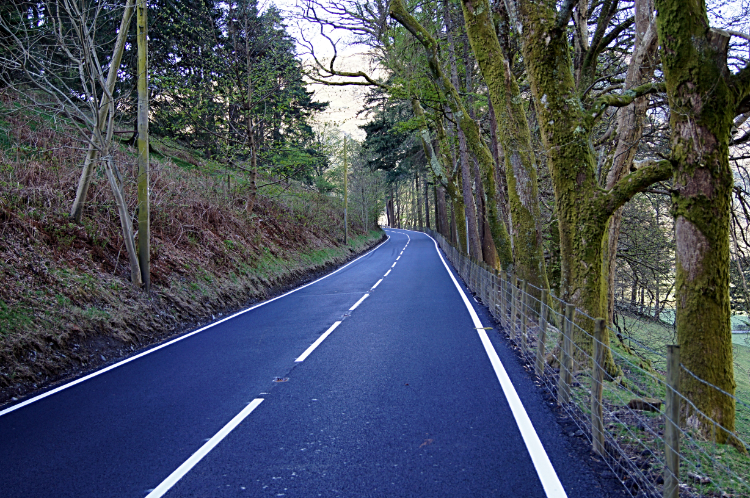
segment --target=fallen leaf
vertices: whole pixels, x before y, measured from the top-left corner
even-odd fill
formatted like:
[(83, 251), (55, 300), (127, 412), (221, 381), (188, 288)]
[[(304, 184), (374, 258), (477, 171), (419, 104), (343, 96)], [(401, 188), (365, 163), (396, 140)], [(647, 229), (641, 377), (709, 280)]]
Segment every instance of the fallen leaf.
[(423, 443), (418, 447), (421, 448), (428, 445), (433, 443), (433, 439), (425, 439)]

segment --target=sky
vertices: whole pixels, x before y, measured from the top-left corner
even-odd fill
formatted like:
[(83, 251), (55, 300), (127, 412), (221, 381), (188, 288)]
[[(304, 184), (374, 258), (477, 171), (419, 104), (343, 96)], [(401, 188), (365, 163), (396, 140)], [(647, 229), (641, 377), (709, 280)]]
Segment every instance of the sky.
[[(318, 121), (333, 124), (356, 140), (364, 140), (366, 134), (358, 127), (366, 123), (368, 119), (366, 115), (357, 117), (357, 113), (361, 110), (367, 87), (353, 86), (343, 86), (333, 87), (310, 82), (308, 90), (315, 92), (314, 99), (321, 102), (329, 102), (329, 109), (318, 115)], [(337, 61), (336, 68), (349, 71), (369, 66), (363, 47), (339, 47), (340, 52)], [(299, 39), (300, 29), (304, 29), (308, 38), (312, 41), (316, 54), (320, 57), (330, 56), (332, 52), (329, 44), (322, 36), (312, 36), (314, 31), (311, 26), (300, 25), (289, 16), (285, 15), (289, 34)], [(267, 0), (261, 3), (261, 9), (272, 3), (285, 14), (294, 12), (296, 0)], [(305, 50), (302, 46), (298, 44), (298, 53), (304, 54)], [(302, 55), (303, 61), (311, 59)]]

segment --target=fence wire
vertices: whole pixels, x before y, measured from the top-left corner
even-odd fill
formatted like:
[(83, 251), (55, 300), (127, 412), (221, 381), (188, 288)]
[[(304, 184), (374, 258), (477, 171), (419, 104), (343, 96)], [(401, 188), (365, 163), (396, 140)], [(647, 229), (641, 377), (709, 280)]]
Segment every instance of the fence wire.
[[(500, 273), (460, 252), (438, 233), (425, 229), (437, 242), (458, 273), (480, 302), (486, 306), (528, 366), (534, 370), (540, 386), (556, 399), (559, 407), (579, 428), (573, 435), (587, 439), (597, 454), (619, 478), (630, 495), (639, 498), (668, 496), (673, 497), (750, 497), (750, 459), (748, 455), (750, 435), (729, 431), (668, 384), (670, 358), (662, 348), (675, 341), (671, 330), (656, 331), (662, 336), (660, 341), (650, 340), (649, 335), (623, 334), (623, 322), (613, 328), (595, 325), (597, 320), (541, 289), (510, 275)], [(730, 397), (736, 405), (737, 418), (750, 419), (750, 404), (699, 378), (679, 363), (673, 363), (674, 371), (695, 377), (708, 388)], [(713, 434), (706, 438), (695, 427), (667, 405), (688, 408), (693, 417), (702, 417), (713, 425)], [(718, 431), (727, 432), (734, 445), (719, 445), (714, 442)], [(598, 362), (593, 356), (599, 350)]]

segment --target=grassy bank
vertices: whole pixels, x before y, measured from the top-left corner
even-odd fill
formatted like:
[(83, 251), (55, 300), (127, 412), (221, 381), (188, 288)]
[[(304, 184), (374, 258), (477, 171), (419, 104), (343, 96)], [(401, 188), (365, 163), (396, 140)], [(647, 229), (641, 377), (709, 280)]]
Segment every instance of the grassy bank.
[[(155, 155), (151, 175), (152, 291), (149, 295), (132, 287), (118, 215), (106, 178), (99, 170), (90, 189), (82, 223), (76, 224), (67, 217), (80, 173), (83, 152), (80, 140), (62, 118), (51, 119), (6, 95), (0, 95), (0, 276), (0, 403), (103, 365), (278, 292), (335, 267), (383, 238), (381, 230), (350, 225), (351, 240), (344, 245), (341, 200), (292, 181), (260, 178), (269, 187), (262, 189), (251, 213), (246, 212), (247, 188), (242, 173), (228, 171), (221, 162), (205, 160), (192, 150), (178, 151), (183, 160)], [(134, 149), (122, 144), (113, 156), (123, 180), (125, 194), (134, 213), (136, 157)], [(170, 143), (173, 156), (178, 144)]]

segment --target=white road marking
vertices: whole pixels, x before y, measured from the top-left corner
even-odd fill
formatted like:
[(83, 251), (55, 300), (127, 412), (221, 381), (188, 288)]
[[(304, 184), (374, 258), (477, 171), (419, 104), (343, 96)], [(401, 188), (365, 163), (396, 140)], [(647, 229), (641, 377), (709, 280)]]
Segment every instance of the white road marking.
[(349, 311), (353, 311), (370, 295), (367, 293), (363, 295), (363, 297), (358, 300), (349, 310)]
[(502, 363), (474, 309), (443, 258), (436, 241), (432, 239), (435, 244), (436, 251), (461, 297), (470, 315), (495, 372), (513, 414), (547, 497), (566, 498), (567, 495), (522, 403)]
[(381, 283), (383, 279), (381, 277), (381, 279), (377, 281), (375, 285), (370, 289), (373, 290)]
[(395, 267), (396, 263), (397, 262), (394, 262), (391, 268)]
[(388, 275), (391, 271), (390, 269), (385, 273), (384, 277), (387, 277)]
[(304, 353), (295, 360), (295, 362), (301, 362), (305, 360), (327, 337), (343, 322), (337, 320), (332, 326), (315, 341), (312, 345), (307, 348)]
[(388, 235), (388, 239), (374, 248), (338, 269), (314, 281), (296, 288), (284, 294), (260, 303), (196, 330), (121, 361), (71, 382), (62, 385), (56, 388), (0, 411), (0, 417), (47, 397), (69, 388), (128, 363), (161, 349), (183, 340), (236, 317), (277, 300), (310, 286), (339, 272), (352, 264), (383, 246), (391, 239)]
[(399, 255), (396, 259), (397, 262), (399, 260), (401, 256)]
[(265, 400), (262, 398), (256, 398), (249, 404), (217, 433), (210, 439), (197, 451), (171, 474), (158, 486), (145, 497), (147, 498), (160, 498), (171, 488), (201, 460), (238, 425)]

